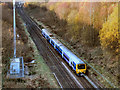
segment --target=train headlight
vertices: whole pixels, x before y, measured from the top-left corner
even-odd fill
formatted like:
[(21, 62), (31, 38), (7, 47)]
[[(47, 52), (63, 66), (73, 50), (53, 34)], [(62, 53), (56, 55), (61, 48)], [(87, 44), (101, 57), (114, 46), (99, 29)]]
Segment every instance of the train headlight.
[(84, 70), (84, 74), (86, 71), (87, 70)]

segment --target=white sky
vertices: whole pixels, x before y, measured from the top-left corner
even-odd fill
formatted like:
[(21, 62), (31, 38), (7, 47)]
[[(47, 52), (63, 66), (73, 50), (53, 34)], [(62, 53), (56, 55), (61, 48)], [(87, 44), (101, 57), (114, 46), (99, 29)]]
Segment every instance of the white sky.
[[(120, 0), (17, 0), (15, 1), (20, 1), (33, 2), (43, 2), (47, 1), (52, 2), (119, 2)], [(0, 0), (0, 1), (5, 2), (12, 2), (14, 0)]]

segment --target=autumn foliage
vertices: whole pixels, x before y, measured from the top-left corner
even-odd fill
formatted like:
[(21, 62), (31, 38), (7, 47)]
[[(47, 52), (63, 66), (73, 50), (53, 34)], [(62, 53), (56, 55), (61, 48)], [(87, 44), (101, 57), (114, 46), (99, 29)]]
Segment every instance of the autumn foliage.
[(113, 51), (114, 53), (118, 53), (118, 52), (120, 48), (119, 49), (120, 43), (117, 42), (120, 42), (120, 37), (119, 39), (120, 36), (118, 32), (118, 9), (117, 5), (114, 9), (114, 10), (110, 16), (109, 16), (107, 21), (103, 24), (103, 27), (100, 31), (100, 38), (101, 44), (103, 48), (109, 50), (109, 51)]
[[(58, 27), (55, 32), (61, 37), (62, 37), (68, 41), (72, 44), (76, 44), (76, 42), (78, 42), (83, 46), (92, 48), (99, 46), (101, 46), (104, 51), (112, 53), (116, 55), (119, 51), (120, 38), (118, 32), (118, 8), (117, 3), (113, 2), (78, 2), (50, 2), (42, 4), (41, 5), (40, 7), (42, 7), (45, 5), (46, 8), (51, 11), (51, 13), (47, 13), (48, 15), (48, 16), (44, 18), (48, 18), (46, 24), (47, 25), (55, 28), (55, 24), (57, 28)], [(34, 4), (30, 6), (30, 9), (34, 10), (36, 7), (36, 6), (40, 6), (36, 4), (34, 6)], [(49, 15), (51, 20), (49, 22)], [(62, 23), (60, 22), (58, 21), (62, 21)], [(48, 23), (52, 23), (52, 25), (50, 24)], [(45, 10), (44, 10), (44, 11), (48, 12)], [(66, 23), (63, 23), (64, 22)]]
[(118, 32), (118, 12), (117, 7), (118, 7), (116, 3), (104, 2), (82, 2), (78, 3), (74, 2), (63, 2), (59, 3), (60, 2), (56, 3), (49, 3), (45, 6), (47, 6), (49, 10), (51, 10), (55, 12), (59, 18), (67, 21), (67, 24), (69, 28), (67, 30), (67, 34), (69, 34), (71, 36), (70, 41), (72, 42), (77, 41), (81, 42), (81, 44), (91, 47), (92, 47), (96, 46), (101, 45), (103, 49), (105, 49), (110, 52), (115, 53), (117, 53), (119, 48), (118, 47), (118, 41), (120, 42), (118, 38), (119, 37)]
[[(59, 18), (67, 21), (69, 27), (67, 31), (71, 37), (71, 41), (79, 40), (83, 45), (92, 46), (100, 45), (101, 44), (105, 49), (104, 45), (109, 48), (109, 46), (112, 48), (114, 48), (114, 46), (107, 45), (111, 43), (105, 42), (105, 38), (106, 37), (109, 36), (106, 40), (109, 38), (111, 41), (111, 39), (109, 35), (111, 34), (107, 33), (108, 35), (104, 35), (104, 33), (102, 32), (105, 28), (105, 25), (107, 27), (108, 24), (113, 25), (114, 23), (115, 22), (111, 22), (109, 23), (108, 19), (112, 18), (112, 16), (108, 18), (109, 14), (110, 16), (113, 11), (113, 10), (116, 5), (116, 3), (99, 2), (94, 2), (88, 3), (90, 2), (75, 3), (71, 2), (71, 3), (64, 2), (60, 3), (59, 2), (57, 3), (48, 3), (47, 5), (48, 9), (55, 11), (55, 12)], [(106, 28), (106, 32), (110, 30), (108, 28), (107, 30)], [(115, 37), (115, 33), (113, 31), (114, 35)], [(100, 38), (99, 40), (99, 35), (100, 34)], [(105, 37), (104, 38), (101, 38), (101, 37)], [(114, 31), (117, 33), (115, 30)], [(117, 16), (116, 17), (117, 19)]]

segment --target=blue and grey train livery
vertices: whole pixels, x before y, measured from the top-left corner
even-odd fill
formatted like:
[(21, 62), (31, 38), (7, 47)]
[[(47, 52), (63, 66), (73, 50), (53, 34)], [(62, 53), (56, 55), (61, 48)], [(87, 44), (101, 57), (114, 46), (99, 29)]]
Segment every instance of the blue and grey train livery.
[(77, 73), (75, 74), (79, 75), (83, 73), (86, 73), (86, 64), (79, 58), (74, 54), (67, 48), (57, 39), (52, 35), (54, 34), (52, 34), (46, 29), (42, 29), (42, 34), (45, 38), (54, 48), (62, 57), (69, 65), (71, 68), (72, 66), (72, 69)]

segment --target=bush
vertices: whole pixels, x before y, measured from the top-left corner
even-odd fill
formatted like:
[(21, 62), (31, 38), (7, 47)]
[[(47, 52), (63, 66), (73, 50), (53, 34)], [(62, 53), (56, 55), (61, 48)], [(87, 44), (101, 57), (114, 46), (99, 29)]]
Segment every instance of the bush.
[(119, 46), (120, 46), (118, 42), (120, 42), (120, 40), (118, 30), (118, 9), (117, 5), (114, 9), (113, 13), (109, 16), (107, 21), (103, 24), (103, 27), (100, 31), (100, 41), (103, 48), (104, 49), (108, 51), (109, 52), (114, 53), (112, 54), (117, 54), (120, 48)]
[(83, 29), (81, 33), (81, 38), (82, 42), (84, 45), (92, 47), (95, 46), (99, 45), (99, 40), (98, 36), (99, 32), (91, 26), (86, 25)]

